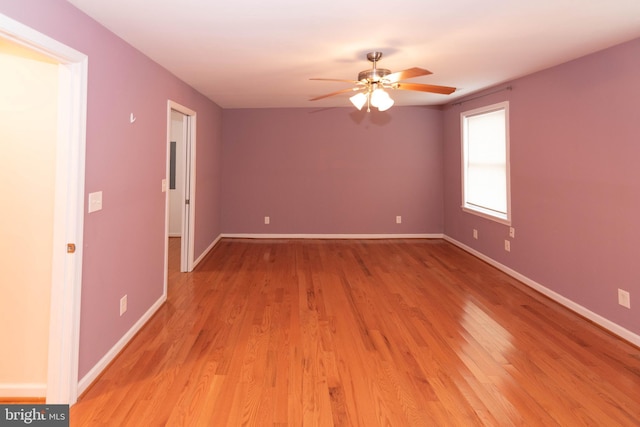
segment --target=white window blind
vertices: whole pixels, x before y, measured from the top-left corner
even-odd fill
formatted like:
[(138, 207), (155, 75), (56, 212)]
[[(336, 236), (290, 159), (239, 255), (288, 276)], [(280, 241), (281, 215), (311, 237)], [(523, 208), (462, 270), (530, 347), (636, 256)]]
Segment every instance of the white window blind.
[(508, 103), (506, 102), (462, 113), (463, 155), (463, 209), (467, 210), (505, 222), (510, 221), (509, 202), (509, 169), (508, 112)]

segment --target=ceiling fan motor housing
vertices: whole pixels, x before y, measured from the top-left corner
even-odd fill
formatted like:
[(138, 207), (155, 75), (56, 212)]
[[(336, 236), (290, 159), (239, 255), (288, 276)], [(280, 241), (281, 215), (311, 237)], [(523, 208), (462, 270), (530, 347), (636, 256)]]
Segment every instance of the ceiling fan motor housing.
[(369, 70), (361, 71), (358, 75), (358, 81), (376, 82), (380, 81), (384, 77), (392, 73), (387, 69), (374, 68)]

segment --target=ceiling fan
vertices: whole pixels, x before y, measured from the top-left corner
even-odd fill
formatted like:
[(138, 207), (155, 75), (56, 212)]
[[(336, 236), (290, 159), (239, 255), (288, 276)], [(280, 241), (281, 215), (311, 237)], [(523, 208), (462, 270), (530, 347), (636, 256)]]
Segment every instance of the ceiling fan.
[(365, 56), (372, 64), (372, 69), (359, 72), (357, 80), (318, 78), (313, 78), (309, 80), (335, 81), (353, 83), (354, 87), (337, 91), (310, 99), (312, 101), (318, 100), (344, 93), (358, 91), (350, 99), (354, 106), (360, 110), (367, 104), (367, 111), (370, 111), (370, 106), (374, 106), (380, 111), (385, 111), (395, 103), (384, 89), (395, 89), (428, 92), (449, 95), (457, 89), (453, 87), (413, 83), (406, 83), (401, 80), (432, 74), (430, 71), (416, 67), (393, 73), (387, 69), (377, 68), (377, 63), (382, 57), (382, 52), (370, 52)]

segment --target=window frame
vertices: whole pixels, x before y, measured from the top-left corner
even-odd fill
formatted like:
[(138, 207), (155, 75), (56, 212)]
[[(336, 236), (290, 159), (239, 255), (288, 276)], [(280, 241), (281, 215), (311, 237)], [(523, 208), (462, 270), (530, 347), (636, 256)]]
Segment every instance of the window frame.
[[(462, 204), (461, 208), (465, 212), (480, 216), (507, 225), (511, 225), (511, 191), (510, 168), (510, 124), (509, 101), (500, 102), (466, 111), (460, 113), (461, 133), (461, 151), (462, 199)], [(505, 213), (475, 205), (467, 201), (468, 151), (468, 142), (467, 119), (472, 117), (494, 112), (504, 110), (505, 118), (505, 167), (506, 189), (506, 211)]]

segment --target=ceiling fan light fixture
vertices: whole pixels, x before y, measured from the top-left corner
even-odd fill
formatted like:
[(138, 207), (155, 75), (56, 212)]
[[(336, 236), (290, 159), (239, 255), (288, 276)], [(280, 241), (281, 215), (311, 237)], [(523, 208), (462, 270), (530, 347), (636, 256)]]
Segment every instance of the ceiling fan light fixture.
[(385, 92), (386, 95), (379, 104), (378, 106), (378, 110), (381, 111), (385, 111), (392, 107), (394, 104), (394, 100)]
[(376, 88), (371, 94), (371, 105), (378, 108), (379, 111), (385, 111), (389, 109), (394, 103), (393, 99), (389, 95), (388, 93), (381, 88)]
[(385, 93), (383, 89), (377, 88), (371, 92), (370, 98), (371, 104), (371, 105), (377, 108), (382, 101)]
[(364, 92), (360, 92), (355, 95), (354, 95), (349, 98), (353, 105), (359, 110), (361, 110), (367, 101), (367, 96)]

